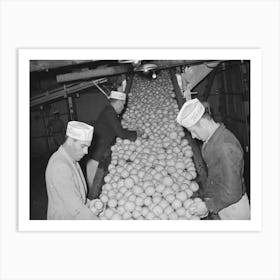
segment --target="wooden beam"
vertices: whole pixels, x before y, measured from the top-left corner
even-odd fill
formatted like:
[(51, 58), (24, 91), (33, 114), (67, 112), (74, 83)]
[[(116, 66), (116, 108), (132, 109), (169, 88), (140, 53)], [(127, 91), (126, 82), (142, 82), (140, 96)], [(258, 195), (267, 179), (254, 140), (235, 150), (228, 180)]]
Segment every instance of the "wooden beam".
[(149, 63), (155, 64), (157, 65), (159, 70), (173, 67), (182, 66), (189, 66), (198, 65), (206, 63), (217, 62), (216, 60), (153, 60)]
[[(193, 152), (193, 157), (198, 177), (196, 179), (202, 189), (205, 185), (205, 184), (207, 177), (207, 171), (205, 163), (202, 157), (201, 151), (197, 141), (193, 139), (190, 133), (187, 129), (183, 128), (184, 129), (185, 137), (183, 138), (187, 139), (192, 148)], [(186, 99), (183, 99), (181, 91), (178, 85), (177, 79), (175, 75), (175, 71), (172, 69), (170, 69), (170, 75), (172, 83), (174, 88), (176, 99), (179, 108), (180, 110), (183, 105)]]
[[(83, 80), (93, 78), (110, 76), (117, 75), (130, 72), (133, 72), (133, 66), (130, 64), (126, 64), (124, 65), (107, 67), (89, 70), (87, 71), (76, 72), (58, 75), (56, 76), (57, 80), (57, 82), (61, 83), (78, 80)], [(157, 69), (159, 70), (173, 67), (185, 65), (194, 65), (201, 64), (208, 61), (202, 60), (152, 60), (150, 63), (156, 64), (158, 67)]]
[(99, 79), (92, 81), (87, 81), (75, 84), (66, 85), (66, 91), (65, 89), (65, 85), (59, 87), (53, 90), (44, 92), (43, 94), (37, 95), (31, 98), (30, 103), (30, 108), (35, 107), (40, 105), (44, 105), (46, 103), (57, 100), (63, 97), (66, 98), (67, 96), (68, 95), (81, 92), (83, 90), (103, 83), (107, 81), (107, 79), (103, 78), (105, 79)]
[(160, 67), (174, 67), (182, 65), (189, 65), (194, 63), (198, 63), (200, 64), (204, 62), (205, 61), (188, 60), (152, 60), (151, 63), (156, 64)]
[(179, 108), (181, 108), (185, 102), (185, 98), (183, 98), (181, 90), (178, 84), (177, 78), (176, 77), (175, 70), (174, 68), (169, 70), (170, 74), (170, 75), (174, 90), (174, 91)]
[(55, 68), (68, 66), (73, 65), (77, 65), (90, 62), (94, 61), (92, 60), (31, 60), (30, 63), (30, 72), (36, 71), (40, 71), (48, 69), (52, 69)]
[(57, 80), (58, 83), (62, 83), (77, 80), (82, 80), (100, 77), (103, 77), (117, 75), (129, 72), (133, 70), (133, 66), (129, 65), (120, 65), (122, 66), (117, 66), (111, 67), (101, 68), (85, 71), (70, 73), (58, 75), (56, 76)]
[(207, 101), (211, 91), (212, 86), (218, 70), (220, 64), (219, 64), (210, 72), (208, 81), (205, 89), (202, 95), (202, 100), (200, 101)]
[(132, 85), (134, 76), (134, 73), (129, 73), (131, 74), (127, 75), (127, 84), (125, 89), (125, 93), (128, 94), (131, 90)]

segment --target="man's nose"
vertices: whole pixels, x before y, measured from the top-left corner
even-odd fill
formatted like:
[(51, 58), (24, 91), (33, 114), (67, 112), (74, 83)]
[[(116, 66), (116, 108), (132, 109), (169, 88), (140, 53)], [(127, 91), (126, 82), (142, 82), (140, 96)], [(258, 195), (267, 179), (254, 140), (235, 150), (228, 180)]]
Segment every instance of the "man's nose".
[(88, 154), (88, 147), (85, 147), (83, 150), (85, 154)]

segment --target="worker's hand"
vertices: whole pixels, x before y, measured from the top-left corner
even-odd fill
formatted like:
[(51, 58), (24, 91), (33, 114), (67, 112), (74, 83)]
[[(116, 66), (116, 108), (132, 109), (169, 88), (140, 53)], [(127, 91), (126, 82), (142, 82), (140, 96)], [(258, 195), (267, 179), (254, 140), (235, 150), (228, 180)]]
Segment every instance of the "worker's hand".
[(143, 136), (145, 132), (141, 129), (138, 128), (136, 131), (137, 133), (137, 137), (139, 137)]
[(201, 201), (196, 201), (190, 206), (189, 210), (192, 215), (195, 215), (201, 217), (206, 217), (208, 215), (209, 211), (206, 206), (205, 202)]
[(92, 201), (94, 200), (89, 200), (87, 197), (86, 201), (86, 205), (89, 209), (90, 208), (93, 206), (93, 202)]

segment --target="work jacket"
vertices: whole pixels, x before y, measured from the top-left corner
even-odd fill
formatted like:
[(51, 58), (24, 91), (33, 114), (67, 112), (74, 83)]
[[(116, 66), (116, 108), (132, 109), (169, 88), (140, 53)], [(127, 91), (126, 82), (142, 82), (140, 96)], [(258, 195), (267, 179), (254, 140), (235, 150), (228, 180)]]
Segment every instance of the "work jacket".
[(217, 213), (221, 210), (239, 201), (245, 193), (245, 187), (243, 177), (244, 164), (242, 147), (236, 137), (221, 123), (214, 133), (210, 138), (202, 147), (202, 155), (207, 166), (207, 180), (202, 190), (202, 196), (205, 200), (208, 209), (212, 212)]
[(58, 150), (50, 158), (47, 166), (45, 175), (48, 198), (48, 202), (47, 219), (75, 220), (90, 219), (96, 219), (96, 217), (88, 207), (86, 197), (86, 191), (87, 189), (85, 180), (82, 172), (79, 163), (72, 160), (64, 148), (61, 145)]
[(94, 124), (94, 136), (91, 145), (90, 151), (91, 157), (95, 160), (99, 162), (102, 158), (110, 153), (110, 148), (114, 143), (117, 136), (123, 139), (128, 139), (132, 141), (136, 140), (137, 136), (136, 131), (130, 131), (122, 127), (121, 122), (118, 115), (112, 105), (107, 105), (104, 109), (99, 116), (97, 120)]

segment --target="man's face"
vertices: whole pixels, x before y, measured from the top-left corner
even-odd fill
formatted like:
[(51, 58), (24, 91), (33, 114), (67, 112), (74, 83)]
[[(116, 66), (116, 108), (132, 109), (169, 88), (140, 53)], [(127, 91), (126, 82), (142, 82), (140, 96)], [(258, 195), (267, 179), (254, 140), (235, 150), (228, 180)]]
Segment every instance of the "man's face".
[(87, 141), (83, 141), (71, 139), (73, 140), (71, 144), (71, 152), (72, 156), (75, 161), (80, 161), (88, 152), (88, 147), (89, 147), (91, 142)]
[(189, 133), (190, 132), (193, 139), (197, 138), (197, 139), (202, 141), (206, 141), (208, 137), (208, 131), (201, 121), (200, 121), (194, 125), (193, 126), (188, 128)]

